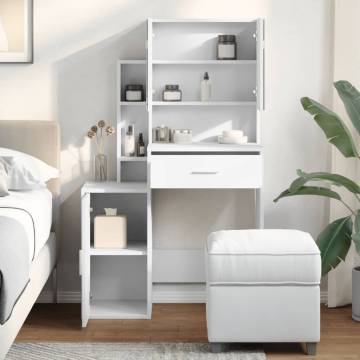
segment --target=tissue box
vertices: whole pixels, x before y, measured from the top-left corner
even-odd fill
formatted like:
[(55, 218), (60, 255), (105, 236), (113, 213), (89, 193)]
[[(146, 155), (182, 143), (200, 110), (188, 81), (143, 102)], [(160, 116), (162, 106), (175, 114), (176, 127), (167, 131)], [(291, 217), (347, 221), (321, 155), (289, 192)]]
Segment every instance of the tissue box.
[(122, 215), (116, 216), (111, 216), (101, 215), (95, 217), (94, 222), (94, 248), (118, 248), (122, 249), (127, 247), (127, 220), (126, 216)]

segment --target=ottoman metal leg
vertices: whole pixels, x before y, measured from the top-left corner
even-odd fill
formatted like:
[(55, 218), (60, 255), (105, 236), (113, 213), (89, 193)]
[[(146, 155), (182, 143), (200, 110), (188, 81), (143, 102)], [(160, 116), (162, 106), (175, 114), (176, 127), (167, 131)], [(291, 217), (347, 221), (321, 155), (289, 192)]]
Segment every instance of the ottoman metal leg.
[(225, 352), (227, 349), (227, 344), (223, 343), (210, 343), (210, 348), (212, 353), (218, 353)]
[(317, 343), (313, 342), (310, 342), (306, 343), (306, 351), (307, 355), (312, 355), (312, 356), (316, 355), (316, 351)]

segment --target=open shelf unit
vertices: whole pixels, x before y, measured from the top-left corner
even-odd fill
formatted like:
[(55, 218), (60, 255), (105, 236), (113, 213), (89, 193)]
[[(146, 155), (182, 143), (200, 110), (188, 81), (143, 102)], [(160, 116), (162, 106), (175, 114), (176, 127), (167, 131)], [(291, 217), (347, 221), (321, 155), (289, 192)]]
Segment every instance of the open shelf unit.
[[(185, 20), (147, 19), (146, 59), (128, 60), (118, 60), (116, 76), (117, 172), (116, 182), (100, 183), (86, 183), (82, 190), (82, 246), (80, 254), (80, 269), (82, 277), (82, 323), (85, 327), (89, 319), (150, 319), (152, 311), (152, 283), (195, 283), (204, 281), (203, 251), (198, 248), (185, 249), (171, 248), (153, 248), (152, 190), (156, 190), (155, 198), (159, 199), (159, 192), (174, 189), (216, 189), (215, 195), (222, 201), (237, 198), (238, 194), (229, 191), (241, 189), (253, 189), (255, 196), (251, 193), (248, 201), (253, 201), (257, 227), (263, 227), (263, 211), (261, 201), (262, 170), (261, 117), (264, 106), (264, 81), (263, 77), (264, 45), (263, 20)], [(104, 206), (118, 208), (118, 212), (128, 215), (128, 245), (126, 249), (95, 249), (93, 245), (92, 222), (95, 215), (102, 213)], [(153, 143), (152, 129), (162, 125), (175, 129), (192, 129), (193, 139), (192, 144)], [(125, 157), (123, 146), (124, 135), (129, 124), (134, 124), (136, 137), (142, 131), (147, 149), (146, 157)], [(237, 41), (237, 60), (216, 60), (217, 38), (218, 34), (235, 34)], [(224, 130), (243, 130), (248, 139), (248, 144), (218, 144), (218, 137)], [(145, 101), (125, 102), (125, 88), (126, 84), (143, 84), (145, 91)], [(182, 102), (162, 102), (162, 92), (166, 84), (179, 84), (182, 94)], [(200, 102), (200, 83), (206, 71), (212, 82), (211, 101)], [(166, 224), (165, 231), (182, 233), (184, 228), (176, 229), (179, 224), (188, 226), (175, 216), (174, 224)], [(197, 207), (203, 203), (200, 193), (192, 193)], [(159, 220), (159, 214), (154, 207), (154, 223)], [(244, 212), (243, 216), (251, 216), (251, 210)], [(215, 218), (218, 214), (214, 213), (207, 218)], [(185, 216), (185, 222), (194, 220)], [(237, 202), (238, 210), (242, 204)]]
[[(83, 186), (81, 195), (82, 201), (82, 244), (80, 254), (80, 272), (82, 276), (82, 326), (86, 326), (89, 319), (147, 319), (151, 317), (151, 279), (150, 275), (151, 257), (152, 249), (151, 238), (148, 242), (148, 220), (147, 215), (149, 194), (147, 182), (111, 182), (97, 183), (89, 182)], [(104, 214), (104, 207), (117, 208), (119, 214), (125, 214), (127, 218), (127, 247), (123, 249), (109, 248), (94, 248), (93, 219), (98, 215)]]
[[(146, 60), (118, 60), (117, 65), (117, 101), (116, 113), (117, 121), (117, 181), (120, 182), (134, 179), (146, 181), (146, 172), (143, 164), (146, 164), (146, 157), (136, 157), (138, 156), (129, 157), (124, 155), (124, 150), (123, 141), (127, 128), (129, 124), (134, 124), (136, 140), (140, 132), (143, 133), (145, 143), (148, 143), (148, 133), (146, 103)], [(125, 86), (129, 84), (142, 84), (145, 92), (145, 100), (137, 102), (135, 101), (125, 101)], [(122, 176), (125, 172), (128, 178)], [(142, 176), (138, 175), (142, 172)]]
[[(263, 107), (263, 20), (243, 21), (206, 21), (149, 19), (148, 24), (148, 51), (147, 72), (148, 76), (147, 89), (148, 96), (147, 107), (149, 114), (149, 138), (151, 146), (151, 151), (160, 151), (152, 142), (151, 128), (164, 125), (172, 129), (192, 129), (194, 144), (189, 145), (192, 149), (202, 142), (206, 148), (210, 142), (214, 144), (213, 150), (229, 149), (229, 145), (218, 144), (217, 138), (225, 130), (242, 129), (248, 137), (249, 144), (261, 145), (261, 111)], [(238, 58), (234, 60), (216, 60), (217, 34), (235, 34), (237, 39), (237, 50)], [(166, 84), (178, 84), (182, 92), (182, 101), (174, 102), (168, 102), (162, 101), (162, 92)], [(212, 85), (212, 94), (211, 101), (200, 102), (200, 83), (205, 71), (209, 74)], [(165, 143), (167, 151), (174, 151), (175, 147)]]

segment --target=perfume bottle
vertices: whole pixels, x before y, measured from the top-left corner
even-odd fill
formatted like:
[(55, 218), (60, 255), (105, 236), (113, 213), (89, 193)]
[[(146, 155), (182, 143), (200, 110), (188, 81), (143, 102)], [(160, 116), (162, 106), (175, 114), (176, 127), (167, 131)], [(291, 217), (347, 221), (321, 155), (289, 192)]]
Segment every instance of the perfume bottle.
[(144, 134), (140, 133), (138, 138), (137, 147), (137, 156), (140, 157), (144, 157), (145, 155), (145, 144), (143, 139), (143, 135)]
[(135, 135), (134, 124), (133, 126), (132, 124), (128, 126), (128, 129), (125, 136), (124, 146), (124, 150), (125, 156), (135, 156)]
[(201, 82), (201, 101), (209, 101), (211, 98), (211, 82), (209, 78), (208, 72), (205, 72), (203, 80)]

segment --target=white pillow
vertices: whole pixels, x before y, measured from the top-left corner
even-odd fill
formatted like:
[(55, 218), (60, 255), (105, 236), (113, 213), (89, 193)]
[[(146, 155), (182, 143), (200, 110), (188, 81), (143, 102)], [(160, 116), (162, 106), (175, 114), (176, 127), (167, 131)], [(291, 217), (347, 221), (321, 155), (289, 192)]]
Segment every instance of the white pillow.
[(0, 197), (6, 196), (9, 195), (7, 184), (7, 179), (8, 177), (7, 172), (7, 168), (5, 164), (1, 161), (1, 157), (0, 159)]
[(0, 157), (7, 166), (7, 184), (9, 190), (32, 190), (46, 187), (46, 182), (51, 179), (59, 177), (59, 170), (49, 165), (37, 158), (27, 154), (17, 151), (5, 148), (0, 148)]

